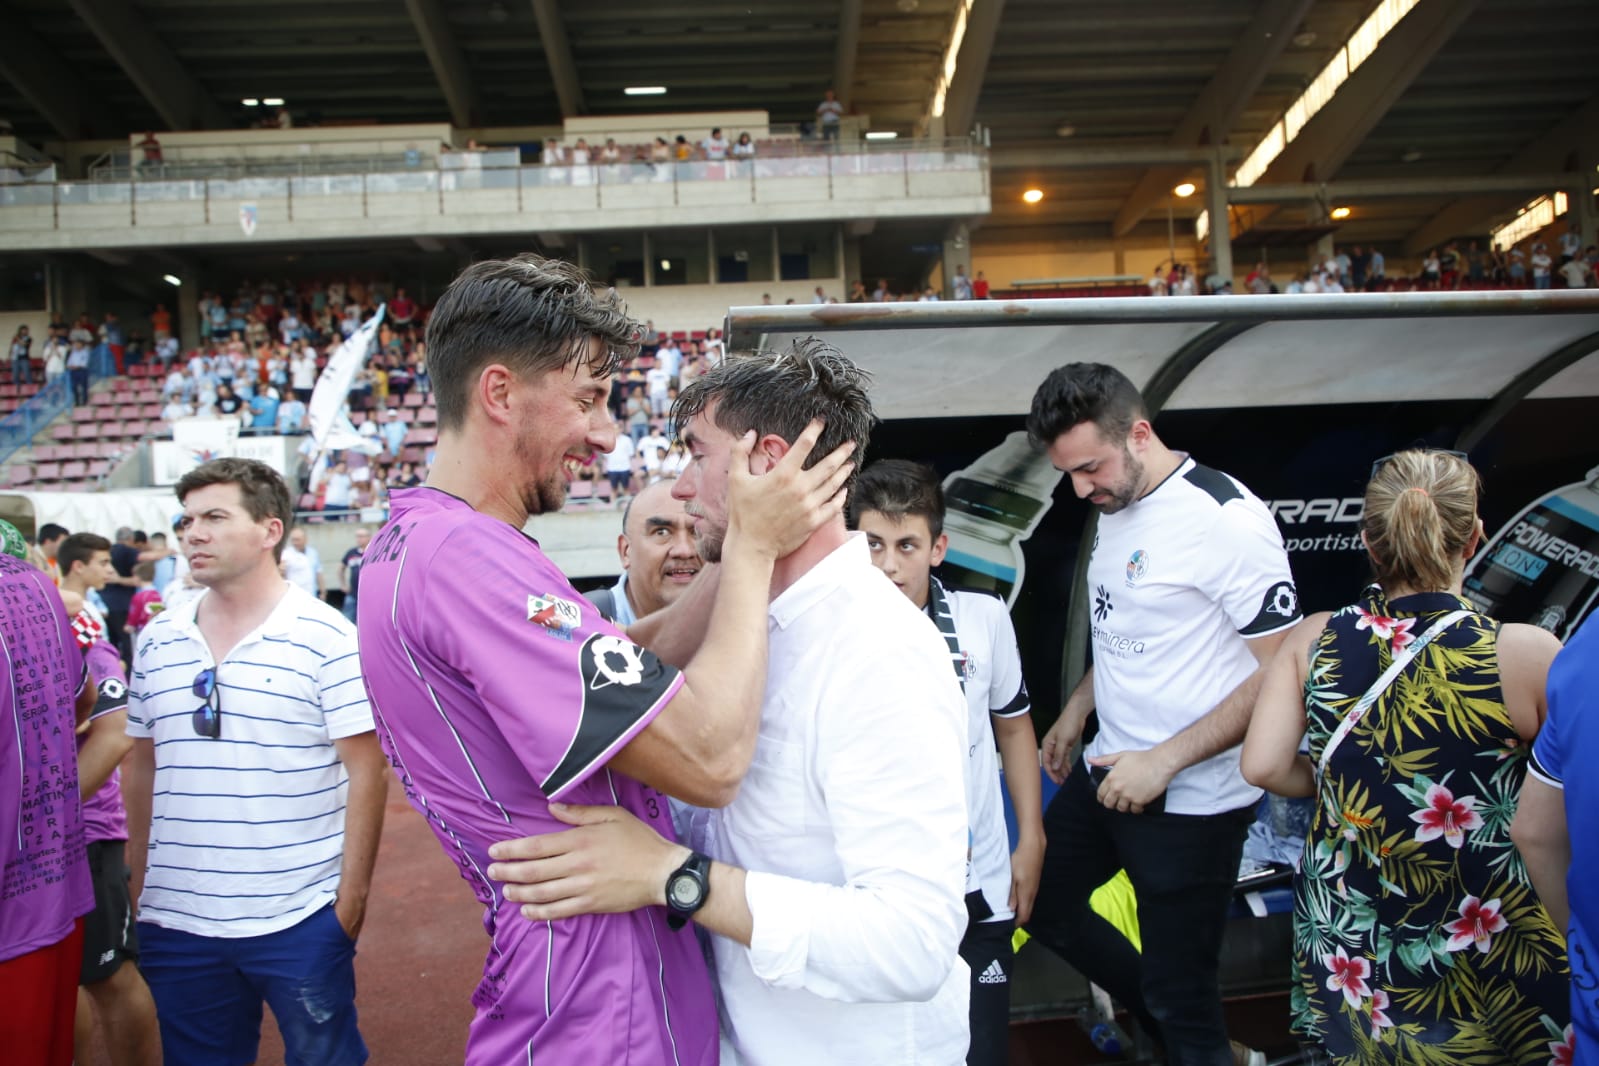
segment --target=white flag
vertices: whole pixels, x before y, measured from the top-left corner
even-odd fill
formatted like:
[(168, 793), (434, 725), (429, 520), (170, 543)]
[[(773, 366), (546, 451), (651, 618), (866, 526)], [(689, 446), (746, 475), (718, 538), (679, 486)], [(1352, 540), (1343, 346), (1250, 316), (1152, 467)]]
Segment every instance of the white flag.
[(313, 439), (321, 451), (354, 449), (371, 455), (382, 449), (382, 443), (374, 438), (363, 437), (352, 424), (345, 409), (350, 386), (369, 358), (386, 306), (381, 304), (376, 313), (339, 346), (329, 359), (316, 383), (308, 408), (308, 421)]

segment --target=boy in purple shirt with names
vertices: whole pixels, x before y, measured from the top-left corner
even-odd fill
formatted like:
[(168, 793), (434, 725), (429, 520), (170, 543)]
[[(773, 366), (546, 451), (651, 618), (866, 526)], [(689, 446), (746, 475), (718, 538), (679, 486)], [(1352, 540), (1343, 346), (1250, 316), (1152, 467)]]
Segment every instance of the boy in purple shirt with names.
[[(802, 469), (820, 426), (814, 424), (788, 463), (757, 479), (748, 470), (749, 441), (730, 490), (730, 527), (721, 566), (686, 592), (672, 608), (624, 633), (603, 620), (522, 529), (530, 515), (558, 510), (565, 499), (565, 459), (613, 449), (617, 436), (606, 406), (610, 375), (637, 350), (638, 331), (614, 294), (598, 295), (581, 272), (568, 264), (527, 256), (472, 265), (440, 297), (427, 327), (428, 364), (438, 408), (440, 440), (426, 487), (391, 494), (392, 517), (364, 554), (357, 619), (364, 675), (379, 736), (406, 791), (484, 907), (489, 948), (465, 1055), (472, 1066), (533, 1062), (703, 1066), (717, 1062), (717, 1018), (709, 975), (694, 932), (663, 907), (550, 922), (526, 922), (487, 876), (490, 842), (562, 828), (549, 807), (558, 802), (620, 806), (668, 836), (672, 830), (666, 795), (708, 807), (725, 804), (735, 794), (754, 750), (766, 661), (766, 602), (774, 560), (841, 512), (848, 448)], [(709, 628), (691, 659), (673, 633)], [(651, 872), (662, 884), (694, 863)]]
[(93, 897), (86, 861), (74, 739), (75, 713), (87, 714), (91, 691), (66, 612), (49, 576), (10, 554), (0, 554), (0, 725), (0, 991), (0, 1044), (8, 1061), (64, 1066), (73, 1060), (72, 1031), (82, 940), (82, 917), (93, 909)]

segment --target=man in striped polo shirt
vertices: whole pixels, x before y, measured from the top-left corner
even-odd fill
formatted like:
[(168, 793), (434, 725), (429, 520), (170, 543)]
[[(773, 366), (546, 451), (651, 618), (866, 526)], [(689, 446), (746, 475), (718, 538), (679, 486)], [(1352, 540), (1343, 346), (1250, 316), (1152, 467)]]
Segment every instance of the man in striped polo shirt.
[(327, 1066), (365, 1063), (368, 1054), (356, 1025), (353, 960), (380, 834), (387, 780), (361, 678), (354, 626), (335, 609), (284, 580), (278, 566), (292, 512), (284, 479), (264, 463), (230, 458), (205, 463), (179, 480), (180, 536), (194, 579), (207, 590), (194, 602), (162, 613), (140, 636), (129, 697), (128, 734), (136, 739), (123, 771), (133, 888), (138, 901), (142, 969), (156, 1001), (167, 1066), (242, 1066), (256, 1061), (263, 999), (273, 1008), (290, 1060)]

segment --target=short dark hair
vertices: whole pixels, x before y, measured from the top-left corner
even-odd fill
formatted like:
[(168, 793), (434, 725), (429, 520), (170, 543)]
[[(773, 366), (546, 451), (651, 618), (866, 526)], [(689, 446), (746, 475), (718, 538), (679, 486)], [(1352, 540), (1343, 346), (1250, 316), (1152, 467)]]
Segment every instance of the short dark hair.
[(672, 419), (679, 431), (714, 402), (716, 426), (738, 437), (753, 429), (759, 435), (774, 433), (792, 444), (813, 419), (821, 419), (825, 426), (805, 465), (812, 466), (845, 442), (853, 440), (857, 446), (851, 460), (858, 472), (863, 461), (874, 416), (867, 390), (872, 377), (835, 348), (814, 337), (796, 340), (781, 352), (758, 352), (730, 357), (682, 389), (672, 408)]
[(92, 533), (77, 533), (66, 536), (57, 549), (57, 562), (62, 575), (69, 576), (75, 563), (88, 563), (97, 552), (110, 552), (112, 545), (108, 538)]
[(876, 461), (861, 472), (850, 492), (848, 504), (849, 526), (857, 529), (861, 514), (874, 511), (897, 521), (909, 516), (925, 518), (932, 539), (936, 540), (942, 532), (945, 510), (944, 494), (936, 471), (928, 465), (905, 460)]
[(202, 464), (183, 476), (176, 485), (175, 492), (181, 504), (191, 492), (211, 485), (234, 484), (238, 486), (243, 505), (253, 521), (259, 522), (271, 518), (280, 519), (283, 533), (274, 548), (274, 558), (280, 560), (288, 532), (293, 523), (293, 512), (291, 498), (286, 482), (271, 466), (256, 460), (229, 457), (212, 460)]
[[(527, 254), (510, 259), (481, 261), (467, 268), (448, 286), (435, 305), (426, 328), (426, 364), (434, 392), (439, 428), (458, 429), (465, 425), (471, 391), (482, 367), (497, 361), (524, 377), (562, 368), (586, 358), (595, 376), (609, 376), (637, 353), (641, 331), (614, 291), (598, 292), (585, 272), (570, 263)], [(600, 340), (601, 352), (590, 359), (587, 349), (592, 340)]]
[(39, 544), (67, 536), (70, 531), (62, 525), (55, 523), (46, 523), (38, 529), (36, 539)]
[(1027, 422), (1028, 435), (1039, 447), (1048, 448), (1060, 437), (1081, 423), (1093, 422), (1107, 441), (1121, 441), (1126, 437), (1134, 422), (1147, 417), (1146, 407), (1137, 388), (1129, 378), (1115, 367), (1096, 363), (1073, 363), (1058, 368), (1051, 372), (1035, 392)]

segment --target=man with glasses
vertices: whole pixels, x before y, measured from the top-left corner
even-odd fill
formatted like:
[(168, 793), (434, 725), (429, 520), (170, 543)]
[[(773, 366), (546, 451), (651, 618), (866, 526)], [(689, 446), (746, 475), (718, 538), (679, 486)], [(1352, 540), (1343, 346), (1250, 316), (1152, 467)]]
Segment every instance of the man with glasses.
[(264, 463), (230, 458), (206, 462), (179, 481), (180, 539), (195, 581), (207, 590), (196, 600), (162, 613), (140, 635), (129, 697), (128, 734), (136, 739), (123, 771), (134, 893), (139, 902), (141, 965), (156, 1001), (167, 1065), (243, 1066), (256, 1060), (263, 1000), (271, 1006), (291, 1061), (359, 1065), (368, 1055), (355, 1021), (353, 960), (380, 834), (387, 779), (363, 685), (354, 626), (334, 608), (284, 580), (278, 567), (292, 512), (285, 481)]
[[(1034, 394), (1028, 432), (1099, 515), (1085, 583), (1076, 593), (1089, 599), (1094, 664), (1071, 694), (1042, 746), (1045, 769), (1062, 787), (1046, 810), (1044, 870), (1028, 930), (1124, 1005), (1164, 1047), (1169, 1063), (1214, 1065), (1264, 1061), (1259, 1053), (1228, 1042), (1217, 973), (1223, 933), (1243, 845), (1261, 791), (1243, 780), (1239, 750), (1261, 680), (1259, 665), (1267, 662), (1301, 614), (1281, 535), (1265, 505), (1239, 481), (1166, 446), (1155, 433), (1139, 391), (1122, 372), (1102, 364), (1071, 364), (1053, 371)], [(1091, 892), (1124, 867), (1137, 894), (1143, 953), (1088, 906)], [(1071, 756), (1091, 712), (1099, 729), (1080, 762)]]

